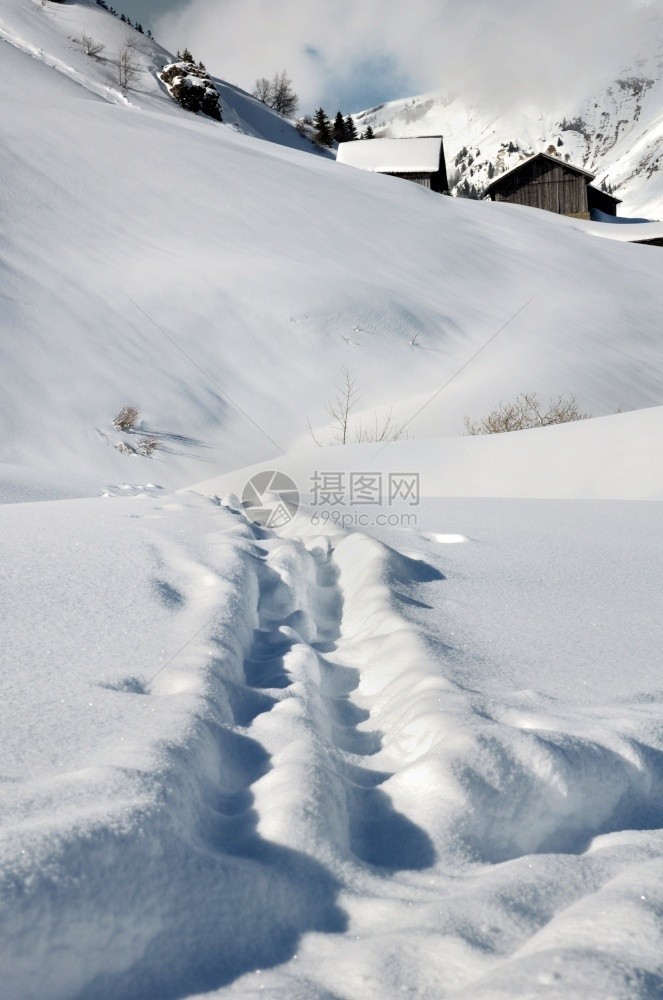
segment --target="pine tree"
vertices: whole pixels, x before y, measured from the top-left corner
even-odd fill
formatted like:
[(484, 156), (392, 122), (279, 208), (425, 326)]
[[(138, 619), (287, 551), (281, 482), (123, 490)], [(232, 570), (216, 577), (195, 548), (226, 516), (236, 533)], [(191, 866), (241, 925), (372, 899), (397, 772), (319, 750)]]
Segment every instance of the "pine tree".
[(321, 106), (315, 113), (313, 121), (314, 129), (314, 137), (315, 141), (324, 146), (331, 147), (332, 143), (332, 132), (329, 120), (324, 110)]
[(338, 110), (334, 121), (332, 133), (333, 140), (339, 143), (345, 141), (345, 124), (343, 116), (340, 110)]
[(355, 124), (351, 116), (348, 115), (344, 123), (344, 141), (353, 141), (357, 139), (358, 135)]
[(362, 138), (365, 139), (373, 139), (374, 137), (374, 133), (372, 128), (369, 124), (364, 132)]

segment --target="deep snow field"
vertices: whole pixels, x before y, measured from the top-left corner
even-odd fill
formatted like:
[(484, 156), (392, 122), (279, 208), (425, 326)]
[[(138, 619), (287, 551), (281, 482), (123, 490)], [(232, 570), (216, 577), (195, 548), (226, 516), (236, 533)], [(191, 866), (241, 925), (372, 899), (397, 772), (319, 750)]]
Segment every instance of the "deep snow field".
[[(357, 1000), (391, 998), (657, 998), (663, 996), (663, 466), (662, 251), (597, 237), (596, 226), (529, 210), (443, 198), (402, 182), (345, 168), (316, 152), (292, 126), (229, 84), (220, 82), (223, 124), (180, 111), (154, 75), (171, 55), (94, 4), (0, 0), (0, 360), (0, 578), (2, 618), (0, 817), (0, 990), (3, 1000), (182, 1000), (193, 997)], [(392, 412), (408, 424), (407, 439), (315, 449), (306, 433), (307, 420), (325, 438), (325, 407), (345, 365), (362, 393), (356, 420)], [(592, 420), (495, 437), (465, 437), (462, 423), (529, 389), (543, 398), (573, 393)], [(273, 527), (251, 520), (240, 504), (248, 479), (273, 471), (291, 475), (302, 497)], [(130, 39), (143, 69), (133, 90), (120, 90), (111, 59)], [(120, 434), (111, 419), (126, 402), (142, 410), (136, 430)], [(100, 59), (89, 58), (75, 40), (85, 32), (106, 45)], [(126, 453), (143, 435), (160, 442), (150, 456)]]

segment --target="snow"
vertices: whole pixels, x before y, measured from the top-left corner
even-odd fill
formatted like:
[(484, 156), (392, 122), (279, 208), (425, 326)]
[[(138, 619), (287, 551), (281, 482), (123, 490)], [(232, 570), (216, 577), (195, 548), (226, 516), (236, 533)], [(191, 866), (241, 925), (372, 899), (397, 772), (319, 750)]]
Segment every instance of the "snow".
[(337, 153), (337, 162), (342, 163), (365, 170), (384, 173), (419, 172), (436, 172), (439, 168), (441, 139), (437, 137), (418, 137), (399, 139), (374, 139), (345, 142), (339, 145)]
[[(378, 998), (659, 997), (663, 991), (663, 750), (661, 716), (663, 435), (660, 262), (656, 248), (593, 239), (594, 225), (506, 206), (445, 199), (403, 181), (340, 169), (279, 117), (229, 84), (220, 84), (224, 122), (184, 113), (168, 96), (155, 75), (173, 57), (142, 36), (137, 41), (142, 73), (135, 90), (120, 91), (110, 61), (86, 58), (74, 40), (84, 30), (116, 53), (129, 29), (93, 4), (5, 3), (0, 7), (3, 101), (1, 323), (0, 576), (3, 628), (0, 674), (0, 969), (3, 1000), (121, 1000)], [(313, 448), (305, 419), (327, 440), (325, 405), (344, 365), (353, 368), (361, 394), (356, 419), (393, 412), (411, 435), (396, 442)], [(462, 423), (531, 388), (543, 398), (573, 391), (593, 420), (506, 435), (464, 437)], [(294, 517), (275, 531), (247, 520), (240, 498), (251, 476), (271, 469), (291, 475), (302, 497)], [(357, 474), (384, 487), (379, 503), (351, 504), (349, 486)], [(315, 475), (338, 477), (336, 502), (316, 503)], [(136, 428), (118, 433), (111, 418), (134, 401), (141, 410)], [(151, 458), (117, 451), (145, 436), (160, 441)], [(414, 476), (419, 490), (391, 497), (391, 477)]]
[(586, 230), (593, 235), (606, 238), (629, 242), (634, 242), (658, 239), (663, 239), (663, 222), (648, 222), (644, 221), (632, 222), (630, 220), (616, 219), (610, 222), (606, 220), (589, 223)]
[(600, 418), (508, 434), (411, 440), (405, 439), (383, 444), (322, 448), (299, 448), (292, 453), (231, 473), (217, 476), (191, 487), (206, 495), (222, 495), (238, 488), (238, 475), (247, 479), (275, 466), (293, 479), (304, 496), (311, 492), (314, 473), (332, 473), (340, 467), (349, 474), (374, 471), (385, 478), (391, 470), (419, 470), (421, 495), (429, 497), (489, 497), (577, 499), (626, 499), (663, 500), (663, 468), (659, 458), (663, 444), (663, 407), (655, 407)]

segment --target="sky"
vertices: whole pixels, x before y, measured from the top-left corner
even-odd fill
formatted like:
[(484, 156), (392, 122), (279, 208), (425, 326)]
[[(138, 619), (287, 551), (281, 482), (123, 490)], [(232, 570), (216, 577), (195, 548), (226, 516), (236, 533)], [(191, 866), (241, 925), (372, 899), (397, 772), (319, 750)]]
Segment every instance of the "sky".
[(299, 96), (302, 113), (323, 105), (329, 114), (338, 108), (351, 114), (383, 102), (439, 89), (481, 104), (486, 98), (548, 100), (553, 92), (561, 100), (604, 79), (606, 71), (614, 76), (624, 62), (631, 60), (643, 31), (643, 17), (662, 17), (663, 0), (515, 0), (217, 0), (122, 0), (122, 10), (151, 26), (157, 39), (169, 49), (188, 47), (216, 75), (250, 91), (256, 79), (286, 69)]

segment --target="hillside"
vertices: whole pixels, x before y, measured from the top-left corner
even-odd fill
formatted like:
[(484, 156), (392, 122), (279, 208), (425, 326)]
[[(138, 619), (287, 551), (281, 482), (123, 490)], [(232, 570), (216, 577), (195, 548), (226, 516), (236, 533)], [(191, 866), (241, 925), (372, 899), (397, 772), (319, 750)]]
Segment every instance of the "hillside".
[(451, 191), (479, 197), (492, 178), (516, 165), (525, 156), (551, 148), (561, 157), (596, 174), (596, 185), (606, 184), (623, 202), (619, 215), (663, 220), (663, 111), (663, 16), (654, 4), (643, 11), (625, 45), (630, 57), (588, 90), (569, 98), (568, 68), (559, 67), (564, 84), (562, 96), (557, 97), (553, 80), (548, 101), (530, 98), (527, 92), (484, 98), (483, 103), (469, 102), (449, 84), (437, 91), (388, 103), (355, 115), (359, 131), (370, 125), (377, 136), (407, 136), (443, 134)]
[[(117, 51), (127, 28), (93, 4), (29, 5), (2, 8), (4, 74), (0, 82), (5, 110), (1, 174), (4, 227), (4, 364), (12, 374), (2, 400), (2, 462), (106, 485), (139, 477), (179, 485), (267, 457), (305, 435), (306, 417), (318, 424), (342, 365), (354, 370), (366, 411), (393, 406), (408, 420), (460, 369), (464, 370), (409, 427), (414, 436), (460, 432), (464, 414), (478, 415), (526, 388), (545, 396), (571, 392), (594, 415), (661, 403), (663, 377), (656, 362), (661, 298), (658, 255), (650, 248), (613, 246), (566, 220), (452, 199), (435, 199), (410, 185), (366, 175), (291, 147), (304, 141), (284, 121), (230, 86), (222, 87), (224, 124), (184, 112), (169, 99), (154, 73), (159, 60), (170, 58), (141, 36), (141, 81), (126, 94), (110, 82), (108, 64), (85, 56), (71, 39), (86, 30)], [(128, 401), (141, 407), (143, 433), (159, 437), (162, 447), (150, 460), (119, 454), (111, 417)], [(281, 131), (289, 146), (252, 138)]]
[[(663, 643), (663, 402), (661, 250), (596, 237), (596, 225), (509, 206), (442, 197), (403, 181), (342, 167), (250, 96), (217, 78), (223, 122), (186, 112), (173, 103), (156, 74), (174, 56), (92, 3), (0, 2), (0, 356), (3, 378), (0, 400), (0, 746), (0, 977), (2, 1000), (385, 1000), (515, 1000), (519, 998), (655, 1000), (663, 994), (663, 728), (660, 653)], [(507, 434), (466, 437), (463, 423), (525, 390), (546, 397), (572, 393), (594, 419)], [(408, 422), (401, 440), (316, 448), (305, 428), (328, 437), (326, 405), (346, 367), (360, 393), (352, 420)], [(140, 71), (130, 88), (120, 87), (113, 59), (130, 40)], [(141, 410), (134, 426), (120, 431), (112, 417), (132, 402)], [(82, 52), (83, 33), (106, 45), (96, 59)]]

